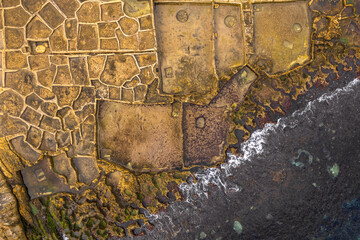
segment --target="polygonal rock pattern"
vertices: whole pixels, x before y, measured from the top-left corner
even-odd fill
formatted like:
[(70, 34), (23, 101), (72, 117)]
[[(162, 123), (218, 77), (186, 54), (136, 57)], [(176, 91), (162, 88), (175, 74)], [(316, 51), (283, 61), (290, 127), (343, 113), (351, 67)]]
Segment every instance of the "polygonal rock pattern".
[[(22, 172), (30, 197), (34, 198), (60, 192), (72, 192), (68, 185), (91, 185), (100, 175), (95, 156), (108, 160), (134, 171), (156, 171), (182, 168), (200, 164), (209, 165), (221, 161), (227, 144), (227, 136), (230, 126), (227, 111), (236, 103), (241, 103), (249, 87), (258, 76), (248, 67), (238, 70), (247, 62), (260, 67), (261, 61), (253, 57), (257, 50), (270, 54), (272, 50), (255, 41), (253, 22), (265, 19), (252, 12), (253, 5), (246, 6), (243, 24), (240, 5), (221, 4), (213, 9), (211, 5), (187, 3), (173, 4), (156, 2), (150, 7), (150, 1), (126, 0), (122, 1), (36, 0), (9, 0), (2, 2), (4, 25), (2, 31), (4, 42), (0, 41), (0, 50), (5, 62), (0, 68), (4, 73), (0, 83), (5, 89), (0, 91), (0, 135), (9, 137), (12, 149), (29, 165), (34, 165)], [(288, 23), (293, 27), (290, 37), (299, 37), (306, 42), (309, 24), (299, 21), (289, 13), (279, 17), (291, 19)], [(358, 24), (349, 20), (341, 22), (340, 26), (347, 29), (341, 37), (348, 39), (350, 45), (358, 46)], [(334, 16), (342, 5), (338, 2), (326, 11), (321, 9), (322, 1), (312, 1), (310, 8), (322, 14)], [(301, 2), (286, 4), (304, 15), (309, 14)], [(296, 42), (289, 38), (281, 42), (284, 49), (297, 50)], [(262, 34), (263, 30), (259, 28), (256, 33), (267, 39), (272, 34)], [(267, 5), (263, 3), (265, 14), (267, 9), (275, 9), (276, 4)], [(277, 69), (267, 71), (268, 75), (283, 69), (272, 63)], [(38, 162), (42, 154), (51, 156)], [(352, 12), (342, 11), (345, 18)], [(279, 59), (272, 55), (274, 62)]]
[(78, 180), (83, 183), (88, 184), (89, 184), (99, 176), (99, 171), (97, 166), (96, 159), (93, 157), (74, 157), (72, 160), (74, 166), (78, 173)]
[(129, 55), (115, 55), (111, 56), (108, 56), (106, 63), (104, 72), (102, 74), (101, 78), (102, 82), (103, 82), (110, 85), (121, 86), (126, 82), (124, 81), (130, 80), (134, 75), (139, 74), (139, 70), (136, 64), (134, 57), (133, 57)]

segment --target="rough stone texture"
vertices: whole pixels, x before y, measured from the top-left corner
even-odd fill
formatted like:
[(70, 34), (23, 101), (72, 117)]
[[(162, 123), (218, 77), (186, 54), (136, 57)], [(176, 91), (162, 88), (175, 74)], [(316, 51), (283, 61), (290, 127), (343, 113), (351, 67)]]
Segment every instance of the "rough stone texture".
[(46, 157), (40, 161), (35, 165), (21, 170), (21, 174), (31, 199), (46, 196), (57, 193), (62, 192), (75, 192), (71, 191), (70, 187), (66, 184), (64, 179), (59, 176), (53, 171), (52, 171), (50, 159), (49, 157)]
[(100, 148), (100, 152), (105, 150), (111, 152), (110, 157), (111, 161), (133, 170), (140, 171), (160, 171), (163, 169), (176, 169), (182, 165), (182, 147), (181, 124), (181, 118), (172, 118), (171, 113), (172, 109), (170, 105), (145, 105), (147, 106), (126, 104), (113, 102), (101, 101), (99, 105), (99, 113), (98, 120), (99, 136), (98, 143)]
[(29, 38), (33, 39), (40, 38), (47, 38), (49, 37), (51, 33), (51, 29), (37, 16), (31, 19), (31, 21), (27, 24), (26, 29), (26, 37)]
[(54, 78), (56, 71), (56, 67), (53, 65), (51, 65), (49, 69), (47, 69), (40, 71), (37, 72), (37, 78), (39, 83), (46, 87), (51, 87), (54, 80)]
[(99, 36), (102, 37), (108, 38), (109, 37), (115, 37), (115, 29), (118, 28), (118, 24), (115, 22), (106, 22), (104, 23), (100, 23), (98, 24), (99, 32)]
[(111, 21), (118, 20), (122, 15), (123, 17), (122, 7), (120, 2), (116, 2), (114, 3), (105, 3), (101, 5), (101, 15), (102, 21)]
[(79, 22), (91, 23), (95, 23), (99, 21), (100, 21), (100, 7), (98, 2), (85, 2), (76, 13), (78, 18)]
[(55, 135), (46, 131), (44, 131), (44, 132), (41, 144), (39, 149), (43, 151), (49, 151), (56, 152), (57, 148), (55, 137)]
[(40, 155), (39, 153), (34, 150), (31, 146), (24, 141), (24, 136), (20, 136), (10, 140), (10, 142), (16, 152), (17, 153), (23, 158), (31, 162), (35, 162), (39, 159)]
[(154, 49), (155, 47), (155, 36), (153, 31), (142, 31), (138, 33), (139, 39), (139, 49), (142, 50), (147, 50)]
[(73, 102), (76, 98), (78, 95), (80, 91), (80, 87), (74, 86), (53, 86), (53, 88), (52, 89), (54, 94), (56, 95), (58, 104), (61, 107), (68, 105), (71, 106)]
[(18, 7), (7, 9), (4, 10), (4, 14), (5, 26), (16, 27), (21, 27), (25, 26), (25, 25), (30, 17), (30, 16), (22, 7), (18, 6)]
[(105, 59), (106, 61), (106, 56), (102, 55), (95, 55), (93, 56), (89, 56), (88, 58), (88, 62), (89, 74), (91, 78), (99, 78), (102, 71), (104, 67)]
[(120, 49), (125, 50), (137, 50), (138, 48), (139, 42), (138, 44), (138, 39), (136, 35), (129, 36), (125, 36), (119, 29), (118, 31), (117, 29), (116, 34), (119, 40), (120, 44)]
[(17, 200), (12, 191), (12, 188), (8, 184), (7, 180), (2, 172), (0, 174), (0, 189), (1, 193), (0, 202), (0, 231), (1, 229), (0, 236), (1, 239), (13, 239), (26, 240), (27, 238), (25, 234), (21, 220), (20, 213), (19, 215)]
[(5, 75), (5, 86), (13, 89), (23, 95), (26, 95), (30, 94), (33, 90), (35, 86), (35, 81), (34, 74), (31, 72), (27, 70), (18, 70), (20, 71), (12, 72), (6, 72)]
[(45, 0), (22, 0), (21, 2), (25, 9), (32, 13), (34, 13), (41, 9), (41, 6), (47, 1)]
[(18, 49), (22, 47), (24, 43), (24, 30), (20, 28), (5, 28), (5, 44), (7, 49)]
[(151, 9), (150, 5), (150, 1), (144, 0), (146, 1), (128, 0), (124, 0), (124, 5), (123, 9), (125, 14), (130, 17), (138, 17), (144, 15), (150, 14)]
[(19, 69), (27, 67), (27, 64), (26, 55), (24, 54), (20, 51), (8, 51), (5, 53), (5, 57), (6, 61), (5, 64), (7, 69)]
[(52, 102), (43, 102), (41, 106), (41, 110), (46, 114), (50, 116), (54, 117), (58, 108), (57, 104), (56, 104)]
[(148, 85), (151, 84), (155, 77), (154, 75), (151, 67), (145, 67), (140, 70), (140, 74), (139, 76), (141, 80), (141, 83)]
[(43, 100), (38, 97), (35, 93), (33, 93), (29, 95), (25, 98), (25, 103), (35, 109), (38, 109), (39, 107), (43, 102)]
[(79, 97), (75, 100), (73, 106), (74, 110), (78, 110), (80, 109), (85, 105), (89, 103), (91, 103), (95, 101), (95, 98), (94, 87), (82, 87)]
[(65, 23), (65, 27), (66, 37), (69, 39), (75, 39), (77, 36), (77, 20), (75, 19), (66, 19)]
[(84, 24), (80, 24), (79, 27), (78, 47), (79, 50), (94, 50), (98, 48), (98, 36), (97, 38), (98, 32), (97, 25)]
[(39, 14), (47, 23), (50, 27), (54, 29), (58, 27), (64, 20), (64, 18), (55, 7), (51, 3), (47, 3), (39, 12)]
[(68, 158), (67, 158), (66, 154), (62, 153), (63, 154), (57, 155), (53, 157), (54, 171), (66, 177), (68, 184), (72, 185), (76, 184), (76, 173), (74, 169), (72, 168), (71, 164), (71, 160)]
[(35, 148), (39, 147), (40, 144), (42, 139), (42, 132), (39, 128), (32, 126), (31, 126), (27, 134), (26, 141), (32, 145)]
[(118, 40), (116, 38), (113, 38), (109, 39), (101, 39), (100, 42), (100, 49), (105, 50), (116, 50), (119, 48), (118, 44)]
[(142, 30), (146, 30), (153, 29), (152, 17), (151, 15), (147, 15), (147, 16), (142, 17), (139, 19), (140, 23), (140, 29)]
[(73, 80), (70, 73), (69, 67), (66, 65), (64, 66), (58, 66), (57, 68), (57, 72), (55, 77), (54, 84), (65, 85), (69, 85), (73, 84)]
[(78, 120), (74, 112), (72, 111), (71, 111), (63, 118), (64, 124), (63, 122), (64, 130), (75, 130), (73, 129), (78, 128), (79, 124)]
[[(226, 107), (201, 106), (185, 103), (184, 106), (183, 120), (184, 146), (184, 162), (185, 166), (198, 165), (198, 164), (205, 165), (211, 165), (222, 160), (225, 152), (226, 140), (226, 135), (229, 130), (230, 122), (226, 115)], [(203, 118), (205, 123), (204, 123), (202, 128), (196, 125), (198, 118)]]
[(137, 33), (139, 28), (139, 23), (135, 20), (131, 18), (126, 17), (122, 17), (119, 22), (121, 28), (124, 33), (128, 35), (132, 35)]
[(56, 131), (61, 129), (61, 124), (59, 119), (54, 118), (44, 115), (43, 116), (41, 120), (40, 127), (51, 132), (56, 132)]
[(50, 37), (50, 45), (52, 50), (61, 52), (63, 51), (67, 51), (67, 41), (65, 35), (65, 30), (63, 24), (56, 29)]
[(56, 134), (56, 140), (58, 144), (58, 147), (61, 148), (67, 146), (71, 144), (71, 136), (69, 132), (57, 131)]
[(121, 91), (121, 100), (126, 102), (131, 103), (134, 101), (134, 94), (133, 89), (126, 88), (122, 88)]
[(28, 128), (27, 124), (23, 121), (17, 118), (12, 117), (7, 114), (3, 114), (5, 115), (0, 115), (0, 127), (1, 125), (0, 132), (0, 137), (2, 137), (17, 134), (25, 134)]
[(80, 5), (78, 1), (76, 0), (53, 0), (60, 9), (68, 18), (75, 17), (75, 13), (79, 7)]
[(99, 171), (97, 166), (96, 159), (93, 157), (74, 157), (72, 160), (74, 166), (77, 172), (79, 181), (88, 185), (99, 176)]
[(146, 85), (139, 85), (135, 87), (134, 88), (134, 101), (139, 102), (144, 102), (147, 90), (147, 89)]
[(118, 86), (122, 86), (123, 85), (125, 81), (130, 80), (132, 77), (140, 72), (133, 57), (129, 55), (125, 55), (115, 54), (117, 55), (108, 56), (104, 71), (101, 76), (101, 81), (107, 84)]
[(42, 70), (50, 68), (50, 61), (48, 56), (46, 55), (35, 55), (33, 56), (29, 56), (28, 61), (29, 59), (29, 63), (31, 70)]
[(0, 93), (0, 111), (2, 114), (7, 113), (11, 115), (16, 117), (20, 116), (21, 113), (24, 106), (24, 101), (22, 97), (18, 94), (12, 90), (7, 90)]
[(35, 93), (43, 99), (46, 100), (51, 100), (55, 98), (55, 94), (53, 92), (46, 88), (39, 86), (38, 85), (35, 89)]
[(86, 59), (83, 57), (77, 57), (75, 58), (69, 58), (70, 66), (71, 73), (73, 81), (76, 85), (89, 85), (90, 83), (86, 65)]
[(146, 66), (148, 65), (155, 64), (156, 62), (156, 53), (148, 53), (144, 54), (139, 54), (135, 55), (137, 61), (140, 67)]
[(36, 126), (39, 125), (41, 116), (41, 114), (35, 111), (29, 107), (26, 107), (25, 111), (21, 114), (21, 118), (27, 122)]

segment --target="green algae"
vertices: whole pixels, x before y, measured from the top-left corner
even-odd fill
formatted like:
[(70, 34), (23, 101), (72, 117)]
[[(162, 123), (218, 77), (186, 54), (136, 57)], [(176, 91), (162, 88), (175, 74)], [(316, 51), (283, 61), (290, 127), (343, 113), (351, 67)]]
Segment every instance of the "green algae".
[(240, 222), (236, 221), (234, 221), (233, 228), (233, 229), (236, 233), (240, 235), (242, 233), (243, 229), (243, 227)]

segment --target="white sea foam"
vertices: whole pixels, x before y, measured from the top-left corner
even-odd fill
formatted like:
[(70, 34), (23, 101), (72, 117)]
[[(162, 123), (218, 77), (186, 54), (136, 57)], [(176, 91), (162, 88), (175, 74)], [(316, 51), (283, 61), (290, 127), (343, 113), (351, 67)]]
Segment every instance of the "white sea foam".
[(265, 127), (252, 133), (251, 137), (245, 142), (241, 144), (241, 155), (237, 157), (237, 156), (230, 154), (226, 157), (228, 162), (221, 164), (220, 168), (210, 168), (200, 173), (194, 174), (197, 180), (196, 183), (188, 184), (181, 184), (180, 188), (187, 202), (192, 201), (195, 194), (200, 197), (203, 196), (207, 197), (207, 192), (210, 185), (214, 185), (225, 190), (224, 192), (241, 191), (241, 187), (236, 186), (225, 180), (225, 178), (232, 175), (232, 169), (236, 168), (248, 161), (251, 161), (252, 158), (263, 153), (269, 135), (279, 129), (284, 129), (285, 127), (294, 128), (299, 124), (298, 118), (301, 116), (306, 116), (307, 118), (312, 117), (316, 102), (325, 102), (329, 104), (334, 101), (338, 101), (338, 99), (341, 95), (353, 92), (355, 87), (360, 83), (360, 80), (356, 78), (344, 87), (337, 89), (333, 92), (324, 94), (317, 99), (308, 103), (304, 109), (295, 111), (291, 116), (280, 118), (275, 125), (270, 123), (265, 125)]
[[(337, 101), (341, 95), (351, 93), (360, 83), (360, 79), (355, 79), (342, 88), (337, 89), (333, 92), (324, 94), (317, 99), (308, 103), (304, 109), (295, 111), (292, 115), (285, 117), (279, 119), (276, 124), (266, 124), (264, 128), (253, 132), (250, 138), (245, 142), (241, 144), (240, 151), (242, 154), (238, 157), (232, 154), (228, 154), (226, 163), (221, 164), (220, 168), (209, 168), (200, 172), (195, 174), (197, 180), (195, 183), (187, 184), (184, 183), (180, 185), (180, 189), (185, 199), (185, 202), (181, 202), (171, 205), (169, 211), (174, 212), (181, 215), (189, 212), (189, 209), (197, 209), (195, 202), (201, 204), (201, 198), (203, 197), (207, 198), (210, 186), (215, 186), (223, 190), (226, 194), (235, 191), (241, 191), (241, 187), (236, 185), (227, 178), (231, 176), (234, 169), (251, 160), (255, 157), (263, 153), (267, 143), (268, 136), (276, 131), (280, 132), (286, 128), (294, 128), (299, 125), (301, 117), (305, 117), (311, 121), (311, 118), (316, 107), (316, 102), (325, 102), (329, 104)], [(176, 235), (176, 231), (173, 229), (174, 225), (169, 214), (163, 212), (159, 214), (151, 214), (148, 212), (145, 214), (149, 221), (155, 223), (157, 229), (163, 232), (170, 232)]]

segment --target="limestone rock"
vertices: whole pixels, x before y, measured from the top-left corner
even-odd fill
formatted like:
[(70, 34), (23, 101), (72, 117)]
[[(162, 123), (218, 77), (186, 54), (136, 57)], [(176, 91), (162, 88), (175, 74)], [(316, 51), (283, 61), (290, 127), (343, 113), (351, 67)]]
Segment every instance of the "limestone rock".
[(53, 0), (60, 9), (68, 18), (75, 17), (75, 13), (77, 9), (78, 9), (80, 5), (78, 1), (76, 0)]
[(139, 74), (139, 70), (133, 57), (128, 55), (122, 55), (118, 54), (116, 55), (108, 56), (108, 59), (106, 63), (105, 69), (101, 77), (102, 82), (108, 84), (117, 86), (121, 86), (125, 83), (124, 82), (130, 79), (135, 75)]
[(146, 85), (139, 85), (134, 88), (134, 101), (144, 102), (147, 90), (147, 89)]
[(34, 13), (41, 9), (41, 6), (47, 1), (45, 0), (22, 0), (22, 4), (26, 10), (27, 10), (31, 13)]
[(19, 69), (27, 67), (27, 62), (26, 55), (24, 54), (20, 51), (8, 51), (5, 53), (6, 59), (6, 68), (9, 69)]
[(65, 105), (71, 106), (73, 102), (76, 98), (78, 95), (80, 91), (80, 87), (74, 86), (53, 86), (53, 91), (57, 98), (58, 104), (60, 107), (67, 106)]
[(146, 67), (141, 69), (139, 77), (140, 77), (141, 81), (141, 83), (148, 85), (151, 84), (155, 77), (154, 75), (151, 67)]
[(29, 56), (29, 63), (31, 70), (39, 70), (48, 69), (50, 67), (50, 63), (49, 58), (47, 55), (32, 55), (34, 56)]
[(120, 49), (127, 50), (137, 50), (138, 48), (138, 39), (136, 35), (129, 36), (125, 36), (121, 31), (122, 30), (118, 30), (117, 29), (116, 34), (119, 40), (120, 44)]
[(50, 151), (55, 152), (57, 148), (56, 144), (55, 135), (46, 131), (45, 131), (43, 135), (42, 141), (39, 149), (45, 151)]
[(48, 131), (52, 132), (56, 132), (56, 131), (61, 129), (61, 124), (59, 119), (50, 117), (45, 115), (44, 115), (42, 119), (41, 120), (40, 127)]
[(81, 6), (77, 13), (77, 16), (79, 20), (79, 22), (91, 23), (95, 23), (99, 21), (100, 21), (100, 7), (98, 2), (86, 2)]
[(35, 93), (40, 97), (45, 100), (51, 100), (55, 98), (55, 96), (53, 92), (52, 93), (49, 89), (39, 86), (38, 85), (35, 89)]
[(154, 53), (144, 53), (146, 54), (141, 54), (135, 55), (135, 57), (140, 67), (151, 65), (156, 63), (157, 61), (156, 54)]
[(58, 27), (64, 20), (64, 18), (56, 8), (49, 2), (43, 7), (39, 13), (40, 16), (47, 22), (50, 27), (54, 29)]
[(75, 157), (72, 159), (75, 169), (77, 170), (78, 174), (78, 179), (79, 181), (88, 185), (99, 176), (99, 171), (97, 166), (96, 159), (93, 157)]
[(121, 96), (121, 100), (126, 102), (130, 103), (134, 101), (134, 94), (132, 89), (122, 88)]
[(143, 31), (139, 32), (139, 49), (142, 50), (154, 49), (155, 47), (155, 37), (153, 31)]
[(118, 47), (118, 42), (116, 38), (112, 38), (108, 39), (101, 39), (100, 42), (100, 49), (103, 50), (118, 50), (119, 46)]
[(39, 125), (41, 116), (42, 115), (29, 107), (26, 107), (25, 111), (22, 113), (21, 118), (27, 122), (32, 124), (36, 126)]
[(137, 21), (131, 18), (126, 17), (122, 17), (119, 22), (121, 28), (124, 33), (128, 35), (132, 35), (137, 33), (138, 32), (139, 24)]
[(18, 49), (22, 47), (24, 43), (24, 30), (20, 28), (5, 28), (5, 39), (6, 49)]
[(54, 157), (53, 158), (54, 170), (58, 173), (66, 177), (68, 184), (72, 185), (76, 184), (76, 173), (74, 169), (72, 168), (70, 160), (66, 155), (67, 154), (63, 153)]
[(17, 153), (23, 158), (31, 162), (35, 162), (39, 159), (40, 155), (41, 154), (36, 151), (28, 144), (24, 141), (24, 136), (20, 136), (10, 140), (10, 142), (16, 152)]
[(98, 24), (99, 30), (99, 36), (102, 37), (106, 37), (104, 38), (111, 37), (115, 37), (115, 30), (118, 26), (119, 25), (115, 22), (108, 22), (104, 23), (100, 23)]
[(22, 7), (18, 6), (18, 7), (6, 9), (4, 9), (4, 14), (5, 26), (18, 27), (23, 27), (27, 22), (30, 17), (30, 16)]
[(49, 69), (47, 69), (40, 71), (37, 72), (37, 78), (39, 83), (46, 87), (51, 87), (54, 80), (54, 78), (56, 71), (56, 67), (53, 65), (51, 65)]
[(52, 102), (43, 102), (41, 106), (41, 110), (46, 114), (50, 116), (54, 117), (56, 112), (58, 108), (57, 104), (56, 104)]
[(5, 75), (5, 86), (9, 88), (13, 89), (23, 95), (27, 95), (31, 93), (34, 90), (35, 82), (34, 74), (30, 71), (21, 69), (15, 72), (6, 72)]
[(91, 103), (95, 101), (95, 96), (94, 87), (82, 87), (79, 97), (75, 100), (73, 106), (74, 110), (78, 110), (82, 108), (82, 107), (88, 103)]
[(79, 27), (78, 47), (79, 50), (94, 50), (98, 48), (98, 32), (97, 25), (84, 24), (80, 24)]
[(101, 5), (101, 15), (102, 21), (111, 21), (118, 20), (123, 14), (121, 3), (122, 2), (116, 2), (112, 3), (106, 3)]
[(0, 111), (3, 115), (3, 113), (7, 113), (13, 116), (18, 117), (21, 113), (24, 106), (24, 101), (22, 97), (14, 91), (12, 90), (7, 90), (0, 93)]
[(105, 59), (106, 61), (106, 56), (102, 55), (96, 55), (92, 56), (88, 56), (88, 63), (89, 73), (91, 78), (99, 78), (102, 71), (104, 67)]
[(40, 143), (41, 143), (42, 135), (42, 131), (36, 127), (32, 126), (31, 126), (27, 134), (26, 141), (29, 143), (35, 148), (39, 147)]
[(50, 37), (50, 45), (52, 50), (55, 51), (67, 51), (67, 41), (65, 35), (65, 30), (63, 25), (62, 25), (56, 29)]
[(77, 36), (77, 20), (75, 19), (66, 19), (65, 23), (65, 27), (66, 37), (69, 39), (75, 39)]
[(0, 115), (0, 137), (17, 134), (25, 134), (27, 130), (28, 127), (27, 124), (23, 121), (17, 118), (12, 117), (7, 114), (2, 114), (4, 115)]
[(69, 68), (67, 65), (62, 65), (64, 66), (58, 66), (57, 69), (57, 73), (54, 82), (54, 84), (66, 85), (70, 85), (73, 84), (73, 80), (72, 80)]
[(152, 19), (151, 15), (147, 15), (147, 16), (142, 17), (139, 19), (140, 23), (140, 29), (143, 30), (148, 30), (153, 28)]
[(52, 31), (51, 30), (38, 16), (33, 17), (35, 18), (30, 19), (32, 20), (27, 24), (26, 29), (26, 37), (28, 38), (39, 39), (43, 38), (45, 39), (49, 37)]
[(25, 100), (25, 103), (35, 109), (38, 109), (41, 104), (42, 104), (43, 100), (38, 97), (35, 93), (31, 93), (33, 94), (28, 95)]
[(74, 83), (78, 85), (90, 85), (89, 76), (86, 65), (86, 61), (85, 57), (75, 57), (69, 59), (70, 63), (70, 67), (72, 78)]
[(58, 147), (61, 148), (67, 146), (71, 144), (71, 137), (70, 133), (66, 131), (67, 132), (61, 131), (57, 131), (56, 136), (56, 140), (58, 144)]

